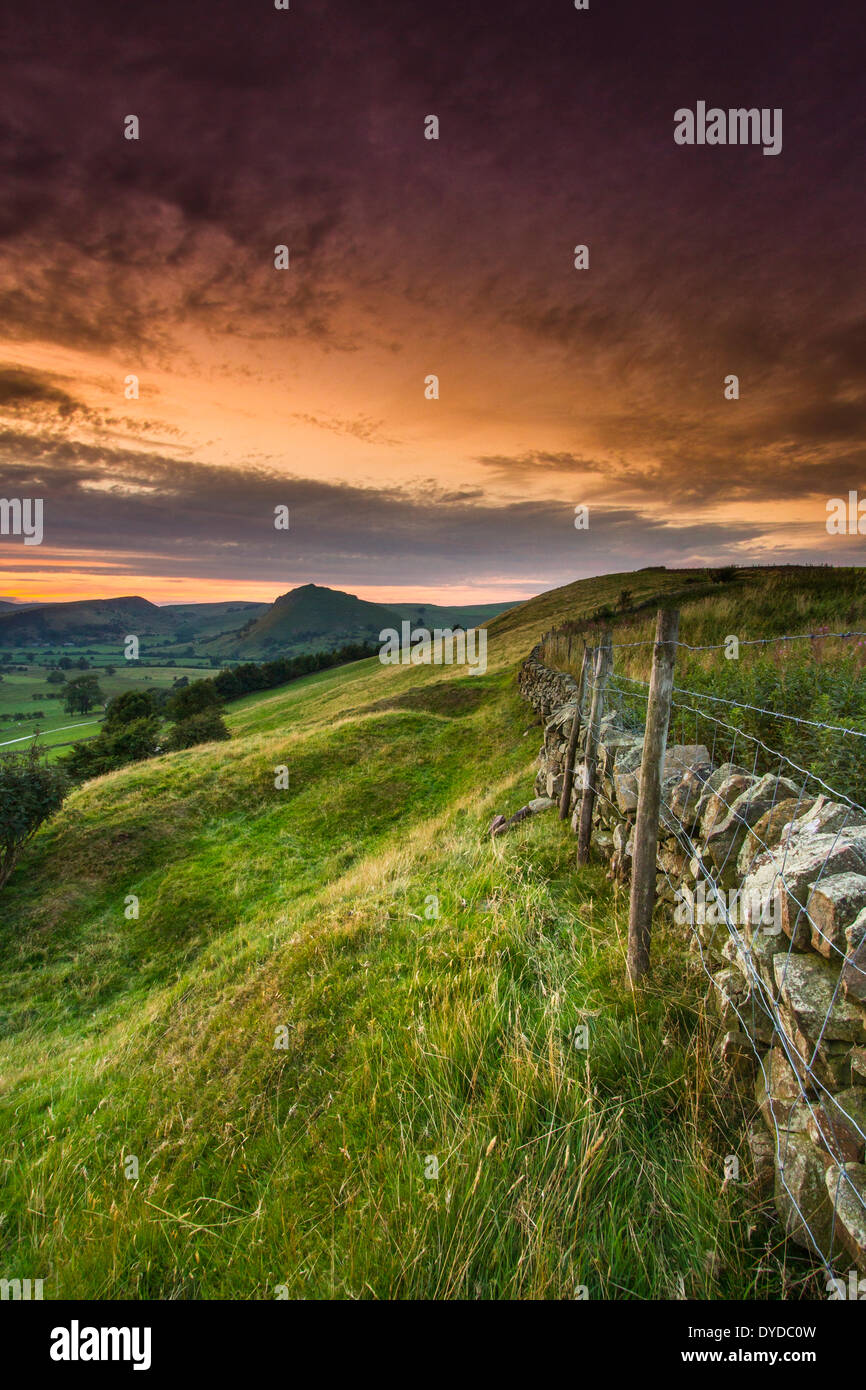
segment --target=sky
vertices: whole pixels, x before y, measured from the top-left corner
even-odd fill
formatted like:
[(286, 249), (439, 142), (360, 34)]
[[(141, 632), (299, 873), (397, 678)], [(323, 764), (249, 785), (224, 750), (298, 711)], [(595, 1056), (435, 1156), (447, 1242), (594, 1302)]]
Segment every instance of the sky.
[[(523, 598), (578, 578), (655, 564), (864, 563), (864, 537), (828, 535), (826, 501), (864, 487), (866, 324), (863, 31), (857, 7), (838, 3), (644, 3), (490, 0), (294, 0), (282, 11), (269, 0), (150, 0), (146, 6), (70, 4), (7, 7), (0, 28), (0, 498), (43, 499), (42, 544), (0, 534), (0, 594), (28, 601), (140, 594), (158, 603), (270, 598), (302, 583), (328, 584), (378, 601), (489, 602)], [(782, 151), (769, 157), (756, 145), (681, 145), (674, 140), (675, 112), (698, 105), (782, 110)], [(274, 527), (275, 508), (289, 507), (289, 530)], [(275, 268), (275, 246), (288, 247), (289, 269)], [(575, 268), (575, 246), (588, 246), (588, 269)], [(739, 399), (725, 399), (728, 375), (739, 378)], [(588, 527), (575, 528), (575, 507), (588, 507)], [(138, 118), (138, 140), (124, 138), (130, 114)]]

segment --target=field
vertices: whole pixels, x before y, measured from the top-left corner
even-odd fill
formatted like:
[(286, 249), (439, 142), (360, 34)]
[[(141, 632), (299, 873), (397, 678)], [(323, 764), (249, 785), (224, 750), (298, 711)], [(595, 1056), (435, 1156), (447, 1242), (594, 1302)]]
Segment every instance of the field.
[[(95, 736), (101, 722), (103, 710), (94, 710), (88, 715), (73, 715), (64, 710), (62, 697), (57, 693), (62, 687), (49, 685), (45, 679), (51, 664), (25, 662), (15, 657), (15, 667), (26, 665), (26, 670), (5, 670), (0, 685), (0, 750), (19, 751), (26, 749), (38, 731), (40, 745), (52, 751), (50, 757), (62, 756), (76, 742)], [(114, 674), (105, 675), (104, 667), (96, 664), (98, 657), (87, 658), (92, 664), (86, 673), (98, 676), (100, 688), (108, 699), (132, 688), (169, 688), (177, 678), (185, 676), (192, 680), (210, 674), (210, 668), (196, 665), (160, 666), (143, 666), (118, 662), (115, 653), (114, 658)], [(64, 672), (69, 679), (84, 673), (76, 667)], [(19, 713), (27, 714), (26, 718), (12, 718)], [(39, 718), (30, 710), (43, 712)]]
[[(46, 1297), (109, 1298), (350, 1298), (772, 1298), (817, 1294), (811, 1267), (758, 1204), (749, 1184), (744, 1106), (715, 1075), (704, 985), (680, 938), (660, 927), (652, 987), (635, 997), (623, 983), (627, 904), (598, 869), (576, 872), (572, 834), (548, 813), (494, 844), (485, 832), (495, 811), (513, 812), (530, 796), (539, 734), (515, 689), (516, 666), (548, 625), (578, 611), (575, 587), (506, 615), (493, 625), (487, 675), (359, 662), (239, 702), (228, 710), (233, 740), (136, 765), (85, 785), (36, 840), (2, 896), (0, 1017), (5, 1187), (2, 1272), (46, 1279)], [(616, 575), (583, 590), (586, 612), (624, 581)], [(743, 1181), (724, 1183), (725, 1155), (743, 1154)], [(288, 790), (274, 789), (279, 766), (289, 767)], [(588, 1026), (588, 1050), (574, 1046), (578, 1026)]]

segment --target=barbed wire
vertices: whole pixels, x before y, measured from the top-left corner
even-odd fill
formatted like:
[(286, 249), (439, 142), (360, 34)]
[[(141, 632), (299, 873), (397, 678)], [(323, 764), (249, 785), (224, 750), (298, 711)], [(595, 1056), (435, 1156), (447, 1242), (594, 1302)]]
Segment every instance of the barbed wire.
[[(778, 643), (805, 640), (844, 640), (850, 638), (866, 638), (866, 631), (851, 630), (843, 632), (833, 633), (820, 631), (797, 634), (786, 634), (754, 639), (738, 639), (738, 646), (771, 645)], [(678, 640), (673, 644), (679, 648), (693, 652), (726, 650), (729, 643), (693, 644)], [(612, 642), (611, 647), (620, 650), (656, 646), (655, 637), (631, 642)], [(541, 641), (545, 641), (552, 637), (567, 637), (567, 633), (551, 629)]]
[[(763, 1090), (762, 1112), (773, 1142), (777, 1190), (786, 1194), (781, 1214), (787, 1233), (810, 1244), (829, 1277), (834, 1277), (834, 1261), (851, 1261), (838, 1233), (841, 1193), (866, 1213), (866, 1200), (844, 1166), (850, 1152), (840, 1140), (840, 1128), (849, 1130), (852, 1141), (866, 1146), (866, 1119), (850, 1114), (838, 1094), (857, 1079), (831, 1067), (834, 1011), (842, 996), (843, 962), (848, 978), (866, 976), (866, 970), (853, 958), (855, 942), (817, 914), (815, 895), (826, 878), (844, 871), (866, 874), (866, 807), (758, 736), (701, 707), (703, 700), (840, 736), (866, 737), (864, 732), (675, 686), (671, 706), (680, 721), (694, 717), (696, 749), (706, 745), (710, 768), (690, 768), (696, 779), (691, 817), (671, 806), (671, 793), (682, 777), (664, 782), (660, 833), (690, 867), (689, 879), (661, 854), (655, 866), (673, 904), (684, 902), (683, 889), (690, 883), (690, 924), (703, 971), (722, 995), (729, 1029), (736, 1018), (760, 1073)], [(598, 687), (603, 686), (607, 729), (634, 732), (642, 724), (649, 698), (649, 682), (611, 670), (600, 682), (593, 663), (587, 669), (580, 707), (590, 710)], [(836, 975), (812, 1023), (802, 1023), (786, 991), (792, 960), (801, 958), (805, 932), (816, 954), (805, 958), (833, 963)], [(818, 1175), (820, 1198), (804, 1200), (798, 1134), (824, 1154), (824, 1167), (839, 1170), (833, 1181)], [(615, 852), (625, 858), (632, 825), (597, 776), (593, 793), (610, 811), (602, 823), (623, 825), (627, 837)], [(758, 948), (755, 937), (766, 929), (768, 903), (775, 913), (771, 934), (786, 933), (776, 950)], [(746, 788), (742, 782), (709, 784), (719, 764), (750, 779)], [(724, 984), (712, 959), (728, 963), (739, 972), (740, 988)], [(700, 888), (714, 915), (696, 920), (694, 890)], [(753, 644), (821, 637), (866, 636), (855, 632), (755, 640)], [(819, 849), (807, 869), (791, 856), (801, 847)], [(822, 839), (820, 812), (829, 797), (831, 813)], [(787, 1068), (786, 1090), (779, 1092), (777, 1069)], [(713, 845), (712, 830), (724, 821), (724, 829)], [(781, 827), (775, 812), (789, 801)], [(720, 948), (717, 929), (729, 945)], [(611, 644), (618, 647), (655, 644)]]
[[(857, 1119), (844, 1109), (814, 1067), (839, 991), (842, 976), (840, 971), (816, 1041), (808, 1058), (788, 1032), (778, 1003), (785, 982), (794, 945), (793, 933), (788, 943), (782, 981), (777, 981), (779, 996), (774, 998), (756, 967), (752, 947), (732, 917), (725, 893), (719, 894), (719, 883), (733, 848), (733, 841), (714, 879), (708, 872), (699, 847), (667, 802), (670, 821), (665, 824), (675, 840), (696, 866), (696, 875), (709, 888), (735, 950), (743, 964), (741, 968), (753, 1008), (751, 1028), (731, 992), (724, 995), (727, 1004), (742, 1025), (742, 1034), (748, 1038), (762, 1075), (775, 1137), (778, 1176), (819, 1258), (831, 1278), (839, 1187), (844, 1179), (865, 1212), (866, 1202), (844, 1170), (844, 1158), (837, 1137), (827, 1131), (830, 1125), (809, 1094), (800, 1070), (804, 1070), (810, 1086), (820, 1096), (826, 1096), (839, 1116), (843, 1116), (853, 1130), (866, 1144), (866, 1136)], [(785, 1122), (783, 1150), (771, 1083), (755, 1035), (755, 1003), (771, 1026), (772, 1045), (779, 1042), (800, 1093), (798, 1102), (807, 1106), (813, 1128), (831, 1159), (836, 1159), (840, 1172), (833, 1203), (833, 1220), (829, 1250), (825, 1251), (786, 1180), (785, 1167), (792, 1134), (798, 1132)], [(792, 836), (791, 822), (779, 872), (780, 884), (811, 925), (840, 955), (845, 956), (815, 923), (806, 906), (799, 903), (783, 874)], [(746, 873), (738, 872), (741, 887), (748, 880), (760, 852), (778, 856), (780, 847), (771, 848), (749, 827), (756, 842)], [(815, 882), (811, 883), (809, 899), (823, 876), (844, 828), (844, 821), (837, 831)], [(696, 922), (690, 921), (704, 970), (718, 990), (718, 985), (708, 965)], [(662, 864), (662, 873), (676, 900), (682, 896)], [(716, 793), (721, 805), (738, 816), (737, 810)], [(775, 881), (769, 887), (774, 899), (779, 890)], [(805, 784), (800, 790), (798, 802), (802, 800)], [(777, 777), (773, 802), (780, 782)]]
[[(837, 733), (866, 739), (866, 732), (791, 715), (782, 712), (736, 700), (715, 696), (705, 692), (697, 692), (674, 685), (673, 689), (675, 693), (686, 695), (694, 699), (703, 699), (760, 714), (772, 718), (786, 720), (798, 724)], [(617, 673), (616, 677), (648, 688), (648, 682), (624, 673)]]

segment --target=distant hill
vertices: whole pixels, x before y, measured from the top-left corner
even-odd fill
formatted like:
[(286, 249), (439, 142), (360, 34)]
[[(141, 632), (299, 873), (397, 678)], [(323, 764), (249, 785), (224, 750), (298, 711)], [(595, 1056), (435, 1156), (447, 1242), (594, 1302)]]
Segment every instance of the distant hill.
[(208, 644), (208, 648), (221, 654), (254, 658), (270, 653), (285, 653), (297, 649), (312, 649), (338, 646), (346, 642), (377, 639), (382, 628), (399, 626), (402, 616), (392, 609), (360, 599), (348, 593), (308, 583), (278, 597), (268, 610), (239, 629)]
[(429, 627), (447, 628), (458, 624), (464, 628), (478, 626), (515, 607), (522, 599), (510, 602), (474, 605), (441, 606), (427, 603), (407, 602), (392, 603), (387, 605), (402, 618), (415, 622), (422, 622)]
[(0, 613), (0, 648), (43, 642), (54, 644), (66, 642), (121, 640), (129, 633), (141, 636), (173, 633), (176, 627), (176, 618), (138, 595), (102, 600), (84, 600), (24, 608), (13, 606)]
[(474, 626), (491, 619), (509, 608), (508, 604), (445, 606), (407, 601), (382, 606), (346, 592), (308, 583), (280, 596), (268, 610), (254, 617), (239, 629), (207, 644), (207, 650), (222, 655), (255, 658), (270, 654), (290, 654), (304, 650), (335, 647), (351, 641), (376, 640), (384, 628), (399, 628), (403, 620), (430, 627)]
[(444, 606), (414, 602), (380, 605), (325, 586), (306, 584), (279, 596), (273, 604), (243, 600), (157, 605), (139, 596), (27, 605), (0, 598), (0, 650), (41, 643), (56, 645), (119, 640), (131, 633), (140, 636), (159, 636), (181, 643), (198, 643), (210, 655), (251, 658), (333, 648), (350, 641), (378, 638), (379, 631), (407, 620), (432, 627), (474, 626), (487, 621), (511, 607), (507, 604)]
[(270, 603), (238, 600), (230, 601), (163, 605), (161, 610), (177, 620), (177, 635), (179, 641), (217, 636), (236, 630), (253, 619), (266, 613), (271, 607)]

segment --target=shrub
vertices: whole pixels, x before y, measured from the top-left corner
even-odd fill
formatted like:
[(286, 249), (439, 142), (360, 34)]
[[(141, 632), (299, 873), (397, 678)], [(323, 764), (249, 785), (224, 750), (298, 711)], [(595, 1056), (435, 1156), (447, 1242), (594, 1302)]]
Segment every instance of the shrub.
[(182, 688), (178, 688), (169, 701), (167, 709), (170, 718), (181, 722), (210, 709), (219, 707), (222, 703), (221, 695), (211, 680), (199, 679)]
[(177, 722), (172, 729), (164, 746), (167, 751), (177, 751), (189, 748), (199, 744), (229, 739), (230, 735), (220, 712), (216, 707), (211, 707)]
[(104, 726), (99, 735), (92, 740), (78, 744), (63, 761), (72, 778), (78, 781), (101, 775), (130, 763), (151, 757), (156, 753), (159, 733), (159, 720), (153, 715), (117, 725), (112, 728)]
[(61, 808), (68, 786), (67, 778), (59, 768), (42, 763), (35, 743), (27, 752), (0, 755), (0, 889), (8, 881), (21, 850), (42, 824)]

